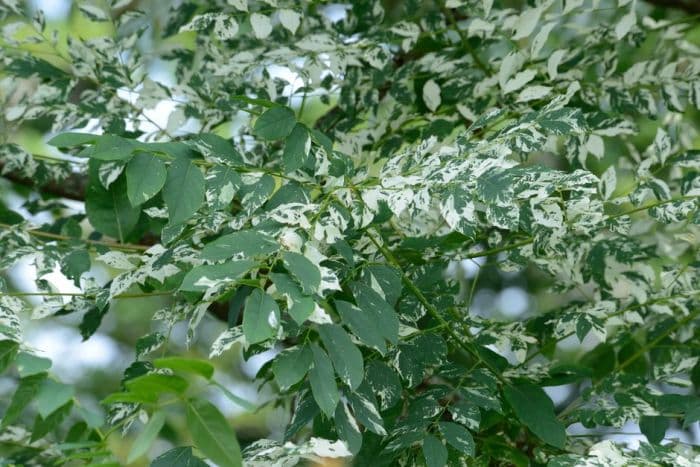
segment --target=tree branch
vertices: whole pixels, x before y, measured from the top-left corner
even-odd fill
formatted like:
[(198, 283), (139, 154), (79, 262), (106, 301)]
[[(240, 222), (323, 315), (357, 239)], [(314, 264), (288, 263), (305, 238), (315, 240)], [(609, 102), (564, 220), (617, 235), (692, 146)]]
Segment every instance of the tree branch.
[(49, 182), (40, 186), (35, 179), (26, 177), (20, 174), (13, 172), (3, 173), (4, 162), (0, 161), (0, 175), (16, 184), (29, 187), (54, 196), (79, 201), (84, 201), (87, 187), (87, 179), (83, 174), (77, 173), (71, 173), (66, 179), (61, 182)]

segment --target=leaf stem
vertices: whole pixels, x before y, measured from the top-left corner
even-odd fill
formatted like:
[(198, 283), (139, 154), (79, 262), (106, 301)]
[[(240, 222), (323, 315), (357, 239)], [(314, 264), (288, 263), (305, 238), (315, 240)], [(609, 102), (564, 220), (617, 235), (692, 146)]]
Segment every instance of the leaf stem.
[[(639, 350), (622, 362), (617, 364), (611, 373), (616, 373), (624, 369), (653, 348), (672, 333), (676, 331), (696, 318), (700, 315), (700, 308), (698, 308), (679, 321), (678, 321), (663, 332), (654, 339), (643, 346)], [(558, 418), (563, 419), (570, 413), (578, 408), (583, 402), (582, 396), (579, 396), (559, 413)], [(599, 386), (603, 380), (592, 383), (591, 390)]]
[(484, 364), (501, 382), (505, 383), (505, 380), (498, 370), (482, 359), (471, 343), (464, 342), (463, 337), (459, 335), (455, 332), (450, 324), (429, 301), (422, 292), (408, 276), (392, 252), (385, 246), (367, 229), (365, 233), (389, 263), (399, 271), (402, 281), (407, 288), (418, 300), (426, 309), (430, 315), (440, 323), (461, 348), (469, 353)]
[[(26, 233), (38, 237), (64, 241), (81, 241), (90, 245), (97, 245), (111, 248), (124, 250), (143, 251), (148, 250), (151, 246), (104, 241), (75, 238), (34, 229), (25, 230)], [(5, 223), (0, 223), (0, 228), (7, 229), (13, 228), (13, 226)]]

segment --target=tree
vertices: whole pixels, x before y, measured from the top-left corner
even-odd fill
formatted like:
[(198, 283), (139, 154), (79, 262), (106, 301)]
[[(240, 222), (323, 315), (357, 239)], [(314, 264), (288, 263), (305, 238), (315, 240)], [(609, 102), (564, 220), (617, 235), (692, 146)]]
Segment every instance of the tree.
[[(538, 0), (354, 1), (343, 4), (268, 0), (75, 2), (67, 22), (58, 24), (14, 0), (1, 4), (3, 65), (0, 161), (4, 193), (0, 213), (0, 269), (28, 259), (37, 271), (36, 292), (21, 291), (8, 277), (0, 282), (0, 368), (5, 376), (0, 456), (12, 465), (120, 465), (152, 459), (151, 465), (288, 465), (327, 458), (363, 465), (689, 465), (700, 462), (690, 430), (700, 418), (699, 314), (700, 36), (694, 2), (671, 2), (678, 10), (634, 0)], [(121, 305), (132, 310), (112, 332), (136, 348), (119, 382), (97, 384), (91, 394), (60, 371), (22, 336), (32, 317), (50, 323), (74, 317), (84, 339), (90, 339)], [(227, 398), (251, 412), (257, 409), (223, 379), (240, 353), (246, 359), (267, 355), (255, 378), (265, 408), (286, 414), (284, 435), (248, 435), (220, 407)], [(636, 449), (611, 441), (608, 434), (638, 429), (642, 443)], [(45, 276), (57, 268), (79, 291), (58, 291)], [(529, 307), (505, 299), (507, 290), (528, 292)], [(201, 332), (205, 324), (217, 323), (218, 337)], [(9, 208), (19, 194), (22, 206)]]

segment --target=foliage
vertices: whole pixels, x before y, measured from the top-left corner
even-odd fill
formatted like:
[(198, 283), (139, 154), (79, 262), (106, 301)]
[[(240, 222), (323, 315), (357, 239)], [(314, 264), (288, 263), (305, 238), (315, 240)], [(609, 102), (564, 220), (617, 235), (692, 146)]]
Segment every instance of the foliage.
[[(0, 451), (8, 463), (48, 466), (68, 461), (102, 464), (137, 461), (161, 435), (177, 446), (153, 460), (151, 466), (194, 465), (290, 465), (323, 457), (353, 459), (357, 465), (697, 465), (700, 458), (694, 447), (670, 439), (671, 429), (686, 430), (700, 419), (698, 334), (700, 149), (696, 124), (700, 99), (700, 49), (690, 33), (697, 19), (632, 0), (467, 0), (387, 2), (356, 0), (340, 6), (308, 1), (218, 1), (77, 3), (72, 15), (106, 32), (55, 34), (40, 12), (30, 14), (14, 0), (3, 0), (1, 172), (17, 186), (35, 183), (22, 212), (0, 211), (0, 269), (28, 258), (37, 268), (38, 305), (0, 283), (0, 367), (17, 385), (4, 405)], [(95, 333), (113, 302), (147, 296), (167, 296), (167, 305), (153, 314), (154, 330), (137, 341), (135, 359), (103, 402), (106, 418), (87, 408), (72, 386), (23, 340), (23, 321), (76, 313), (85, 340)], [(188, 346), (197, 341), (201, 320), (220, 318), (227, 327), (210, 345), (210, 359), (242, 347), (245, 359), (272, 350), (275, 356), (258, 371), (258, 384), (276, 392), (269, 404), (286, 408), (291, 416), (283, 439), (260, 439), (242, 448), (212, 395), (242, 400), (218, 381), (214, 365), (169, 345), (172, 327), (186, 322)], [(545, 297), (516, 319), (473, 308), (477, 291), (497, 287), (510, 277)], [(606, 439), (606, 427), (620, 427), (637, 421), (646, 439), (636, 451)], [(58, 267), (82, 292), (62, 296), (43, 277)], [(109, 449), (118, 431), (137, 435), (125, 457)], [(171, 67), (174, 83), (159, 82), (148, 71), (156, 58)], [(479, 273), (469, 278), (444, 273), (463, 261), (478, 261)], [(173, 109), (162, 129), (153, 122), (151, 109), (165, 101)], [(22, 141), (16, 136), (27, 127), (39, 129), (48, 144)], [(551, 387), (573, 386), (572, 397), (554, 405)], [(174, 440), (165, 432), (184, 419), (190, 434)], [(84, 213), (67, 210), (60, 198), (84, 198)], [(110, 267), (113, 277), (105, 282), (88, 273), (94, 267)], [(39, 223), (33, 214), (58, 213)], [(562, 345), (577, 346), (575, 359)]]

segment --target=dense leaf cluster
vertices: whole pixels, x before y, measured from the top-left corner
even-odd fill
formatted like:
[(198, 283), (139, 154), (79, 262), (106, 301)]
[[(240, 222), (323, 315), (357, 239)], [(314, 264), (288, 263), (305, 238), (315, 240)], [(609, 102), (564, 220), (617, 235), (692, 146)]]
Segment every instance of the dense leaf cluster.
[[(0, 425), (0, 455), (12, 464), (53, 465), (68, 461), (102, 464), (138, 461), (170, 426), (186, 420), (186, 436), (151, 466), (249, 465), (287, 465), (337, 457), (361, 465), (698, 465), (700, 456), (691, 444), (676, 441), (700, 421), (699, 307), (700, 142), (697, 125), (700, 102), (700, 44), (696, 19), (633, 0), (453, 0), (388, 2), (356, 0), (341, 5), (315, 1), (251, 0), (160, 2), (76, 2), (73, 13), (82, 23), (102, 28), (100, 34), (53, 34), (41, 12), (30, 14), (15, 1), (1, 1), (2, 42), (0, 170), (14, 186), (35, 184), (21, 211), (0, 210), (0, 269), (28, 259), (37, 269), (38, 305), (0, 282), (0, 367), (15, 382)], [(23, 340), (23, 321), (76, 313), (84, 339), (94, 335), (113, 302), (152, 296), (166, 297), (166, 305), (153, 313), (153, 331), (137, 340), (134, 361), (102, 403), (106, 418), (86, 407), (72, 385)], [(255, 409), (219, 381), (213, 364), (170, 345), (172, 327), (185, 322), (187, 347), (197, 341), (201, 320), (219, 318), (227, 327), (208, 345), (211, 359), (242, 349), (244, 357), (275, 355), (257, 372), (257, 381), (290, 416), (283, 439), (260, 439), (240, 449), (233, 426), (215, 403), (214, 394)], [(516, 318), (473, 300), (480, 290), (500, 287), (515, 277), (540, 299)], [(613, 442), (607, 435), (631, 424), (645, 436), (638, 450)], [(81, 290), (68, 296), (57, 293), (43, 277), (57, 268)], [(137, 434), (125, 459), (109, 449), (113, 430)], [(148, 69), (156, 59), (172, 70), (173, 82), (158, 81)], [(27, 127), (40, 128), (47, 143), (22, 141), (16, 134)], [(166, 102), (172, 109), (164, 125), (154, 121), (153, 109)], [(60, 198), (83, 199), (85, 212), (66, 210)], [(90, 273), (95, 267), (109, 268), (109, 281)], [(569, 395), (563, 402), (552, 398), (565, 384)], [(476, 275), (464, 276), (466, 263), (478, 265)], [(59, 212), (46, 223), (34, 215)]]

